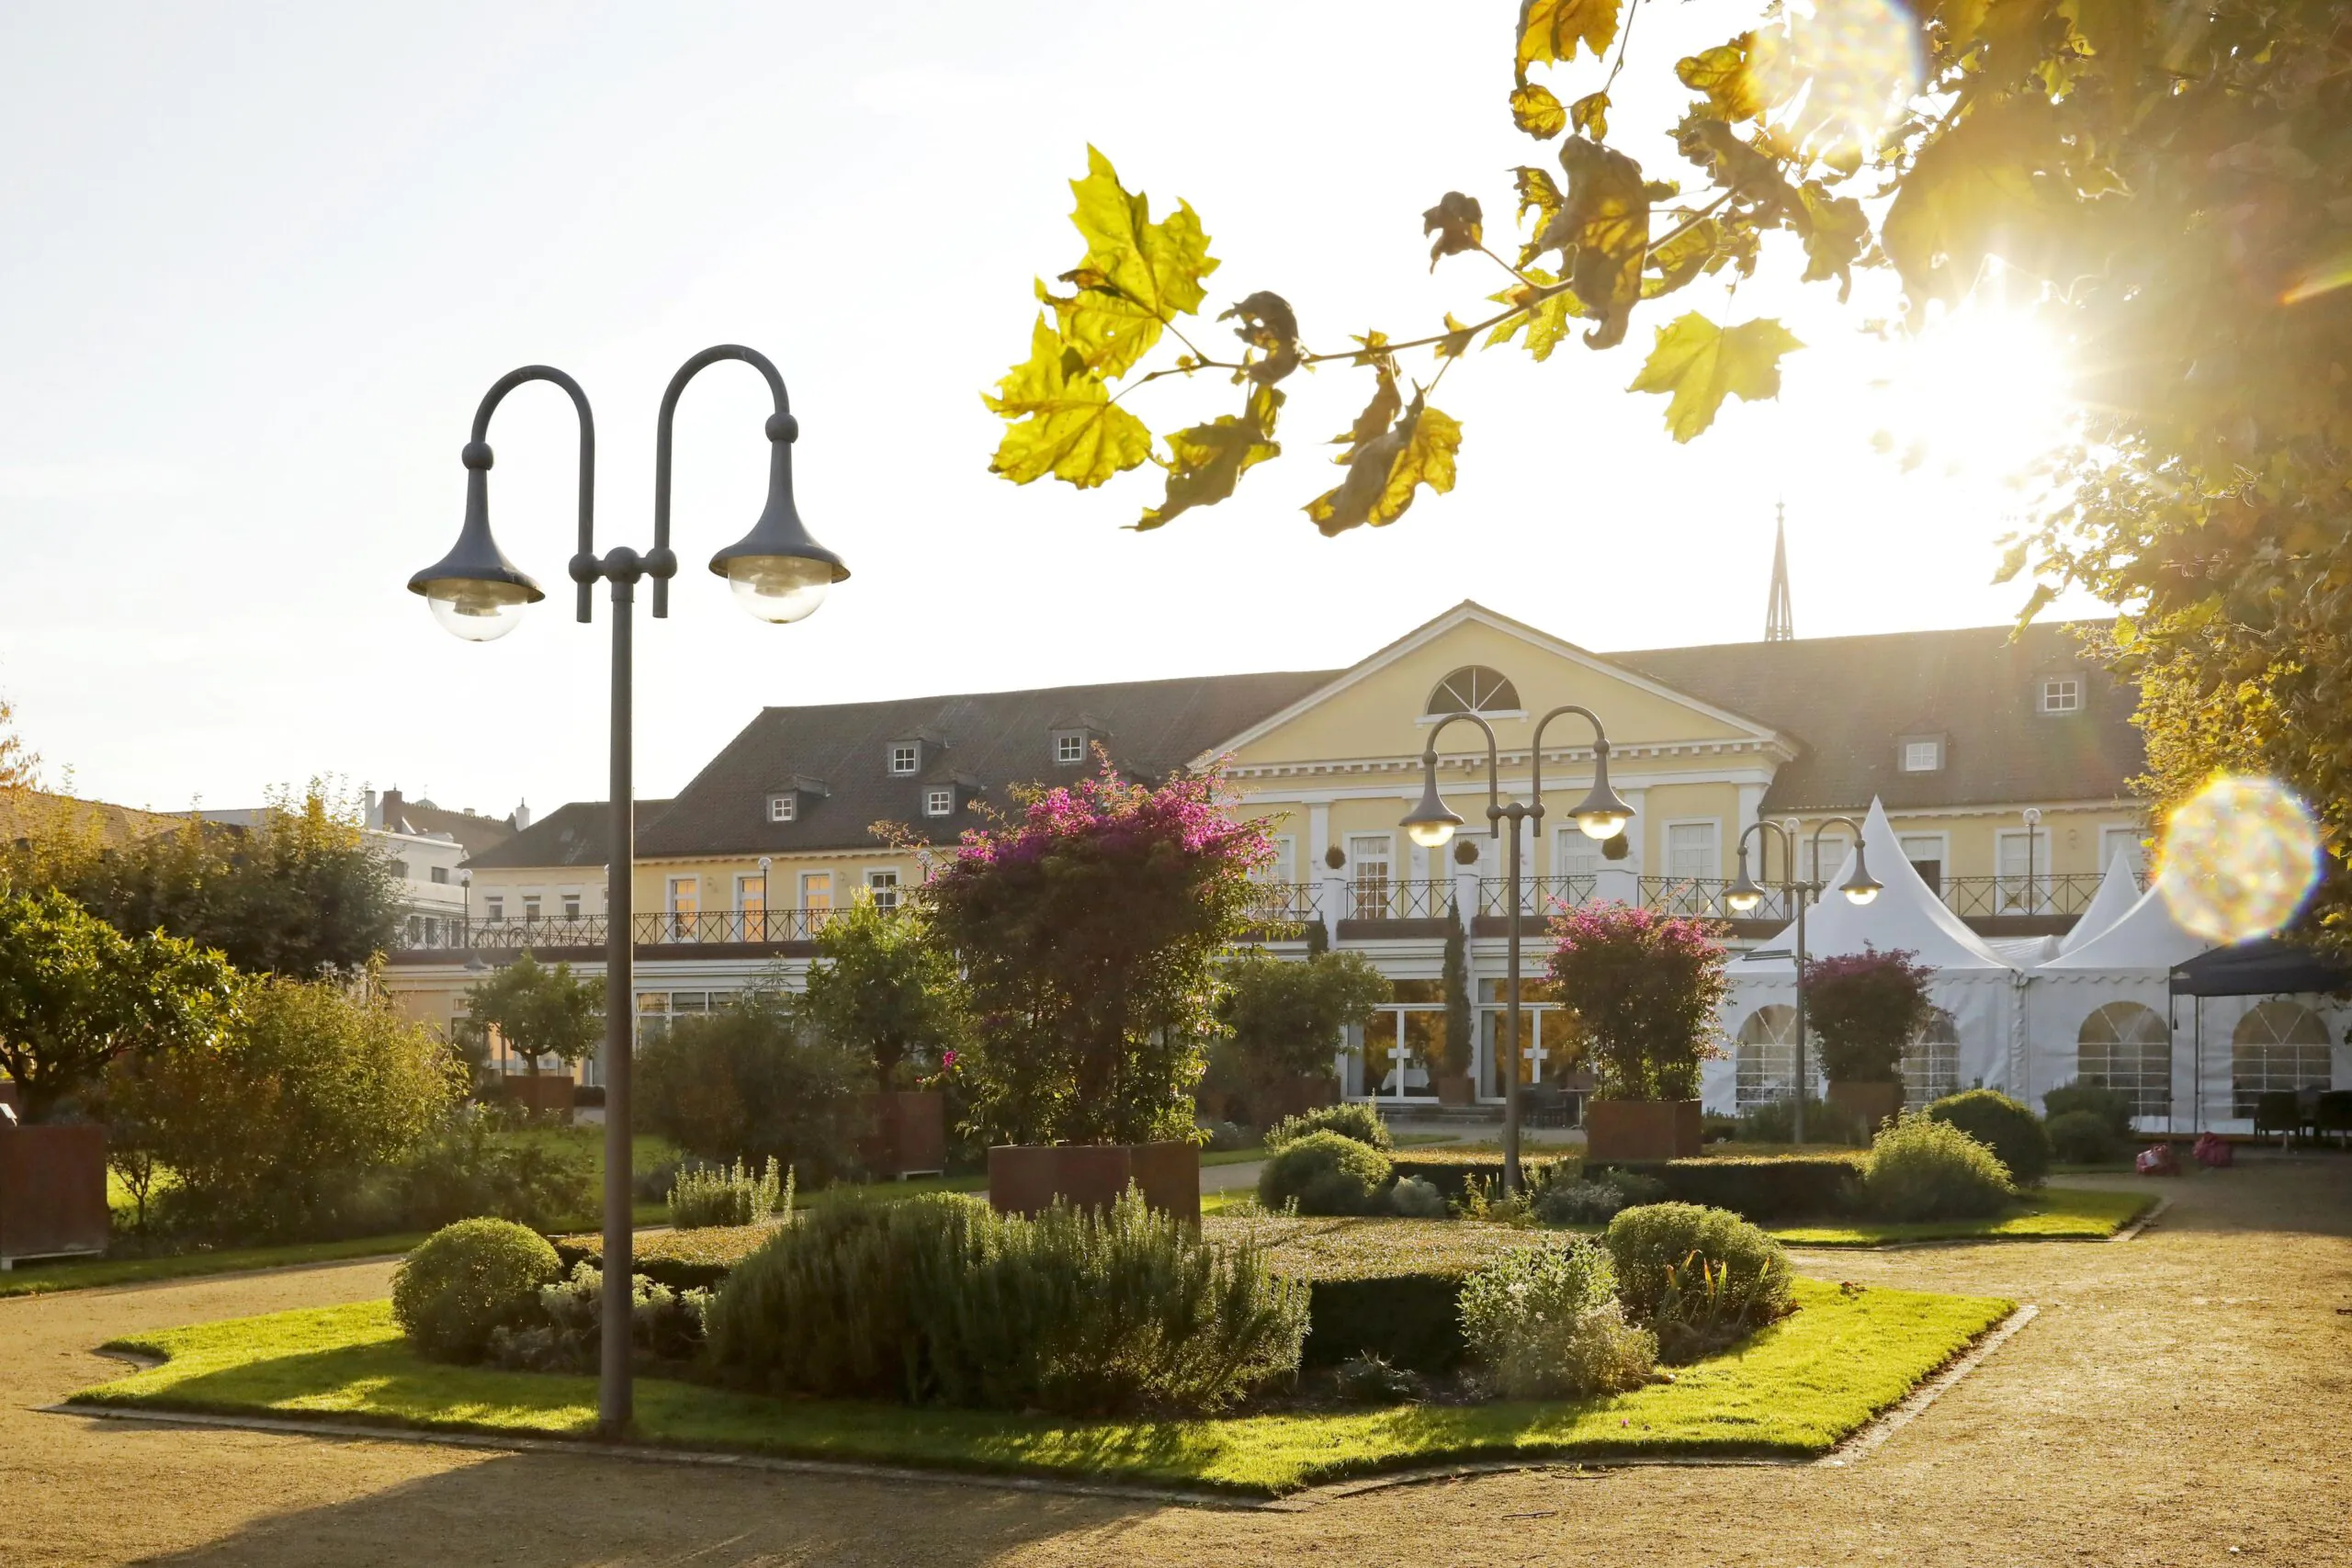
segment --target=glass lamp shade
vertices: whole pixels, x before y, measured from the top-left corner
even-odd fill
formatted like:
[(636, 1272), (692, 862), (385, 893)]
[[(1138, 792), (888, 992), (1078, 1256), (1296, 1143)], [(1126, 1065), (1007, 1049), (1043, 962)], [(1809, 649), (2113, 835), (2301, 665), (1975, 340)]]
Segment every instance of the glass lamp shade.
[(1615, 838), (1625, 829), (1634, 817), (1633, 807), (1615, 792), (1608, 777), (1608, 748), (1605, 738), (1595, 744), (1595, 777), (1589, 794), (1572, 813), (1579, 829), (1590, 839), (1603, 841)]
[(837, 570), (831, 563), (798, 556), (737, 556), (726, 560), (724, 570), (737, 604), (754, 618), (774, 624), (786, 624), (801, 620), (821, 606)]
[(1452, 840), (1460, 821), (1441, 819), (1415, 821), (1405, 824), (1408, 836), (1415, 843), (1424, 848), (1441, 848)]
[(1881, 885), (1873, 883), (1860, 886), (1849, 881), (1839, 889), (1850, 903), (1856, 906), (1866, 906), (1873, 901), (1882, 890)]
[(1746, 914), (1757, 908), (1762, 902), (1763, 891), (1749, 876), (1744, 850), (1739, 856), (1737, 876), (1724, 891), (1724, 903), (1736, 912)]
[(1424, 758), (1425, 785), (1423, 796), (1401, 824), (1413, 842), (1426, 849), (1439, 848), (1448, 843), (1464, 819), (1445, 806), (1439, 793), (1434, 758), (1432, 754)]
[(504, 637), (522, 624), (525, 609), (537, 595), (525, 584), (481, 579), (448, 578), (427, 581), (422, 588), (436, 621), (450, 633), (467, 641), (486, 642)]
[(1576, 814), (1576, 824), (1585, 835), (1596, 840), (1605, 840), (1615, 838), (1626, 829), (1631, 820), (1630, 812), (1617, 809), (1600, 810), (1580, 808)]
[(1865, 906), (1872, 902), (1883, 889), (1883, 886), (1868, 873), (1864, 846), (1858, 841), (1856, 847), (1856, 863), (1854, 871), (1840, 886), (1839, 890), (1850, 903), (1856, 906)]

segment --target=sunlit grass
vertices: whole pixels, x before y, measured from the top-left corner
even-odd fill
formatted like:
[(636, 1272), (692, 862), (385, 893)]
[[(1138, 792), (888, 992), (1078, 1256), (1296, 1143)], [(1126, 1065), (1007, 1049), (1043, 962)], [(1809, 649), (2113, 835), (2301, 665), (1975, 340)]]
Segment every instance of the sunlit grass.
[[(637, 1438), (651, 1443), (915, 1466), (1193, 1486), (1267, 1496), (1343, 1477), (1431, 1464), (1505, 1458), (1808, 1456), (1822, 1453), (1893, 1404), (2013, 1309), (2009, 1301), (1871, 1288), (1851, 1295), (1824, 1282), (1797, 1281), (1801, 1311), (1723, 1356), (1679, 1371), (1673, 1382), (1593, 1402), (1385, 1407), (1334, 1414), (1272, 1413), (1214, 1419), (1084, 1422), (1038, 1416), (833, 1401), (779, 1401), (659, 1378), (637, 1383)], [(381, 1302), (242, 1319), (141, 1337), (111, 1347), (168, 1358), (165, 1364), (76, 1394), (76, 1402), (234, 1414), (311, 1416), (422, 1427), (582, 1438), (595, 1429), (596, 1389), (593, 1377), (509, 1372), (428, 1362), (410, 1352)]]
[(1900, 1242), (1944, 1240), (2097, 1240), (2113, 1235), (2155, 1203), (2155, 1194), (2047, 1186), (2016, 1203), (2007, 1213), (1991, 1219), (1918, 1222), (1887, 1222), (1859, 1218), (1793, 1226), (1770, 1227), (1770, 1234), (1786, 1245), (1814, 1247), (1871, 1247)]

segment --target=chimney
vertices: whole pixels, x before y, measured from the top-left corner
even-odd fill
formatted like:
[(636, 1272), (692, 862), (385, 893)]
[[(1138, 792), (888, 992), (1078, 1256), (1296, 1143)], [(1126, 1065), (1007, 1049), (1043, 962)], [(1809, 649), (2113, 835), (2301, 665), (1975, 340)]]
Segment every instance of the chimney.
[(512, 816), (513, 827), (517, 833), (527, 829), (531, 822), (531, 813), (526, 802), (519, 801)]
[(380, 829), (383, 823), (377, 793), (370, 787), (363, 789), (363, 821), (365, 826), (371, 829)]
[(400, 789), (392, 788), (382, 792), (379, 807), (379, 825), (384, 830), (396, 833), (407, 831), (403, 817), (404, 802)]

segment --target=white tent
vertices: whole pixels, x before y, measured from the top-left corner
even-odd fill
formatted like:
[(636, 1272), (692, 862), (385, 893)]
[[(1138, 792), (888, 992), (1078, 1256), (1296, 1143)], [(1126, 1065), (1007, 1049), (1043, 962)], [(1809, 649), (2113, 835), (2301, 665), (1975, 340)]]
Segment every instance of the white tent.
[(2129, 856), (2118, 854), (2110, 860), (2093, 899), (2074, 926), (2056, 944), (2057, 953), (2070, 952), (2114, 927), (2142, 899), (2142, 893)]
[[(2049, 1089), (2077, 1080), (2086, 1070), (2086, 1052), (2092, 1055), (2088, 1069), (2130, 1090), (2136, 1060), (2141, 1081), (2147, 1085), (2143, 1126), (2190, 1125), (2195, 1118), (2196, 1051), (2188, 1028), (2177, 1026), (2168, 981), (2171, 968), (2214, 945), (2177, 924), (2160, 885), (2137, 895), (2120, 916), (2096, 925), (2092, 919), (2130, 869), (2120, 856), (2110, 868), (2092, 905), (2060, 953), (2032, 970), (2024, 1012), (2027, 1042), (2018, 1094), (2036, 1105)], [(2145, 1057), (2110, 1037), (2131, 1035), (2141, 1031)], [(2155, 1039), (2164, 1036), (2161, 1089)]]
[[(1874, 799), (1864, 819), (1860, 850), (1883, 890), (1868, 905), (1855, 906), (1836, 890), (1853, 872), (1856, 852), (1850, 851), (1805, 919), (1804, 953), (1810, 958), (1905, 949), (1935, 971), (1929, 998), (1949, 1021), (1950, 1029), (1930, 1032), (1929, 1059), (1938, 1093), (1981, 1084), (2003, 1088), (2017, 1076), (2013, 1065), (2019, 1044), (2013, 993), (2024, 981), (2023, 968), (1979, 938), (1925, 883), (1904, 853), (1882, 805)], [(1771, 1046), (1754, 1047), (1755, 1037), (1786, 1033), (1786, 1015), (1764, 1010), (1793, 1006), (1796, 933), (1793, 922), (1787, 930), (1728, 966), (1732, 992), (1720, 1018), (1730, 1054), (1706, 1066), (1701, 1095), (1709, 1110), (1735, 1114), (1738, 1107), (1738, 1054), (1744, 1031), (1751, 1042), (1750, 1092), (1761, 1088)], [(1818, 1093), (1818, 1068), (1808, 1063)]]

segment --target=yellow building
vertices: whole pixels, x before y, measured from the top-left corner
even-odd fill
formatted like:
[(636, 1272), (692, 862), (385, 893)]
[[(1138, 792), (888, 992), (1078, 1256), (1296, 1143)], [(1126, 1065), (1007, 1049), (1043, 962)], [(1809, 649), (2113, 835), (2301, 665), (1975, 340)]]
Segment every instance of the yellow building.
[[(1433, 852), (1412, 844), (1397, 825), (1422, 793), (1422, 751), (1442, 715), (1471, 710), (1491, 728), (1504, 795), (1525, 798), (1538, 721), (1565, 704), (1588, 707), (1607, 726), (1611, 782), (1635, 811), (1623, 840), (1600, 845), (1566, 815), (1593, 782), (1593, 733), (1572, 713), (1542, 732), (1544, 823), (1523, 842), (1525, 913), (1603, 897), (1718, 917), (1744, 834), (1759, 820), (1793, 827), (1800, 880), (1835, 870), (1851, 837), (1828, 820), (1883, 800), (1907, 856), (1955, 909), (1987, 935), (2028, 936), (2065, 931), (2112, 856), (2141, 854), (2142, 824), (2126, 783), (2143, 765), (2132, 694), (2079, 657), (2072, 627), (1978, 628), (1598, 654), (1467, 602), (1343, 670), (1224, 676), (763, 710), (670, 802), (639, 804), (633, 879), (640, 1021), (704, 1010), (781, 962), (787, 976), (805, 968), (813, 927), (858, 895), (889, 906), (909, 896), (983, 804), (1007, 806), (1012, 785), (1079, 776), (1104, 751), (1123, 771), (1149, 778), (1224, 757), (1240, 814), (1267, 820), (1279, 849), (1264, 894), (1269, 913), (1321, 921), (1335, 943), (1363, 949), (1399, 983), (1398, 1003), (1349, 1072), (1351, 1090), (1417, 1096), (1430, 1088), (1418, 1046), (1442, 1016), (1434, 987), (1452, 910), (1469, 916), (1476, 994), (1491, 1010), (1503, 967), (1504, 846), (1486, 834), (1487, 743), (1474, 724), (1448, 725), (1438, 747), (1443, 798), (1469, 822), (1455, 845)], [(395, 954), (395, 987), (420, 1017), (449, 1019), (475, 964), (525, 948), (594, 970), (602, 957), (605, 810), (584, 802), (565, 807), (470, 863), (470, 925), (458, 946)], [(1751, 942), (1783, 923), (1777, 897), (1731, 930)], [(1750, 869), (1767, 882), (1787, 875), (1777, 842)], [(871, 829), (897, 822), (918, 849), (888, 847)]]

